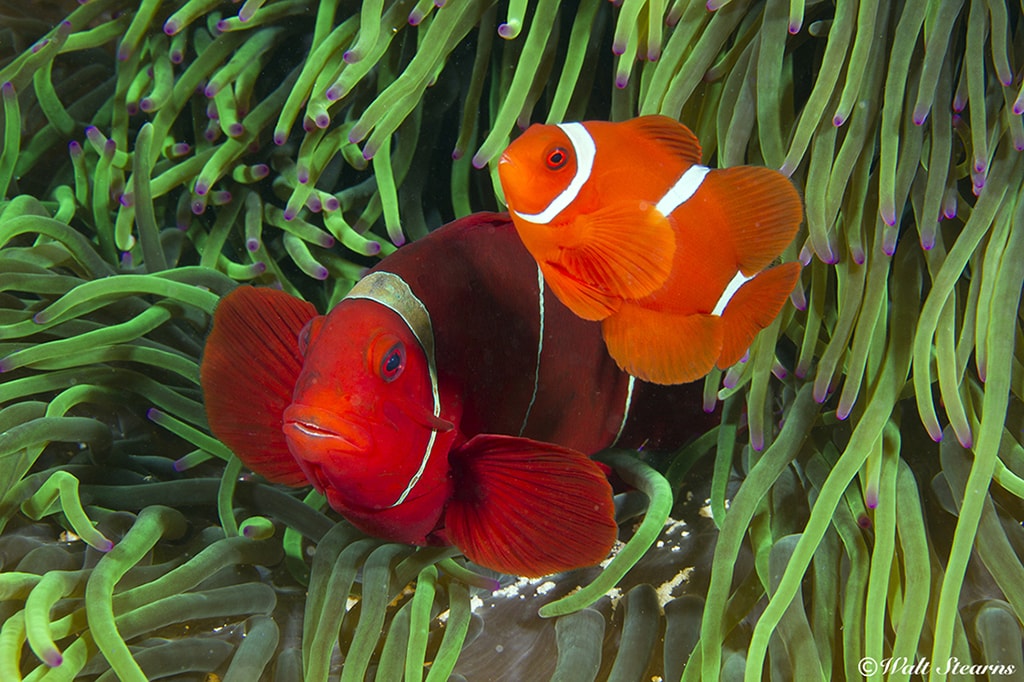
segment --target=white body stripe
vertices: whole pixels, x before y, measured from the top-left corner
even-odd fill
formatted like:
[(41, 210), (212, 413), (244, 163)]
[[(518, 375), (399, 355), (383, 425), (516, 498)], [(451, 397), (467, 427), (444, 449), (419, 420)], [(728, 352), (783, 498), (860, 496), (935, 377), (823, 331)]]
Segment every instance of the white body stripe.
[[(408, 284), (397, 274), (384, 271), (378, 271), (369, 274), (357, 283), (344, 298), (372, 300), (394, 311), (406, 324), (421, 345), (427, 360), (433, 399), (433, 417), (440, 417), (441, 407), (438, 380), (434, 349), (434, 340), (429, 312), (424, 304), (412, 291)], [(432, 428), (419, 467), (395, 502), (387, 508), (394, 508), (404, 502), (422, 476), (429, 461), (436, 438), (437, 430)]]
[(538, 264), (537, 272), (538, 280), (538, 305), (539, 331), (535, 370), (534, 384), (532, 394), (523, 419), (519, 432), (519, 436), (522, 436), (525, 431), (529, 418), (535, 403), (539, 388), (539, 383), (545, 330), (544, 326), (545, 320), (544, 291), (545, 292), (543, 275)]
[(582, 123), (574, 122), (557, 125), (569, 138), (576, 160), (576, 173), (568, 185), (560, 194), (556, 196), (546, 208), (539, 213), (533, 214), (526, 214), (515, 212), (516, 216), (528, 222), (536, 224), (546, 224), (550, 222), (574, 201), (583, 187), (589, 179), (592, 172), (596, 153), (596, 146), (593, 139)]
[(629, 375), (628, 380), (626, 397), (624, 403), (622, 420), (615, 437), (609, 447), (616, 446), (626, 426), (629, 417), (632, 399), (636, 378), (635, 376)]
[(724, 310), (732, 298), (742, 285), (753, 277), (747, 277), (738, 271), (726, 287), (715, 306), (711, 314), (715, 316), (721, 316)]
[(682, 175), (657, 204), (656, 208), (662, 215), (667, 216), (689, 199), (697, 192), (710, 169), (700, 165), (691, 165)]

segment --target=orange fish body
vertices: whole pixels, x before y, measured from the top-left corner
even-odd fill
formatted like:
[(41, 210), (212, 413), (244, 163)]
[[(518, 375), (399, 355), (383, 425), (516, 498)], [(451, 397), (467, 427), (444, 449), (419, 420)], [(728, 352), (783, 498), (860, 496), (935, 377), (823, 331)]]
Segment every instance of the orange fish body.
[(626, 372), (652, 383), (675, 384), (698, 380), (716, 366), (726, 368), (741, 359), (757, 332), (775, 319), (801, 272), (798, 262), (769, 267), (793, 239), (802, 219), (802, 204), (794, 187), (782, 173), (763, 167), (708, 168), (700, 165), (701, 147), (690, 129), (665, 116), (645, 116), (621, 123), (595, 122), (532, 126), (505, 150), (498, 167), (500, 179), (516, 230), (554, 292), (569, 309), (584, 319), (602, 321), (602, 332), (610, 355)]

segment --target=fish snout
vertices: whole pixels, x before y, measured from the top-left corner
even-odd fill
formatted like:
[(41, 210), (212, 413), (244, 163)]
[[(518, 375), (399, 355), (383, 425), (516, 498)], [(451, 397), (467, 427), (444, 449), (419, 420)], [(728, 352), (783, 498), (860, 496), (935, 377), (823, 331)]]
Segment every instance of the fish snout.
[(352, 415), (342, 414), (333, 411), (300, 404), (293, 404), (284, 410), (282, 427), (292, 453), (296, 458), (308, 462), (328, 462), (340, 457), (365, 457), (372, 451), (373, 442), (370, 430)]

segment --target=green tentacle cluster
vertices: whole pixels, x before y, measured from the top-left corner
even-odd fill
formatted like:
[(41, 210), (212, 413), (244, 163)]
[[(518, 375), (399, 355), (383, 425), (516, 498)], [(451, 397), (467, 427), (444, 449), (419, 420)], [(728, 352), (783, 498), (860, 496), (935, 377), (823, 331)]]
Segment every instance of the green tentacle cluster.
[[(273, 285), (330, 306), (377, 260), (451, 218), (502, 205), (493, 163), (515, 131), (531, 122), (667, 114), (694, 128), (712, 165), (765, 164), (790, 175), (805, 199), (806, 227), (784, 257), (806, 266), (790, 307), (756, 339), (745, 361), (704, 380), (706, 405), (722, 404), (722, 425), (654, 468), (619, 456), (610, 461), (651, 503), (630, 541), (589, 586), (541, 609), (557, 619), (555, 674), (632, 676), (638, 671), (671, 679), (860, 679), (860, 659), (926, 661), (938, 680), (944, 662), (1017, 666), (1024, 611), (1021, 511), (1024, 494), (1024, 366), (1019, 305), (1024, 274), (1024, 26), (1018, 5), (1004, 0), (828, 0), (457, 1), (162, 0), (46, 2), (37, 14), (3, 16), (0, 46), (0, 460), (0, 542), (11, 544), (0, 570), (0, 677), (159, 676), (185, 660), (229, 678), (281, 677), (445, 678), (482, 625), (470, 598), (494, 585), (447, 554), (377, 543), (326, 517), (315, 493), (304, 500), (248, 479), (231, 453), (208, 434), (197, 377), (203, 337), (218, 297), (243, 280)], [(604, 652), (598, 640), (621, 621), (607, 617), (602, 596), (651, 548), (695, 459), (713, 457), (708, 509), (719, 531), (703, 594), (676, 591), (665, 599), (637, 586), (624, 603), (619, 636), (626, 657)], [(174, 637), (172, 615), (195, 608), (197, 599), (246, 638), (204, 633)], [(300, 642), (282, 630), (282, 595), (309, 581)], [(230, 580), (207, 582), (215, 553), (221, 566), (260, 566)], [(72, 534), (27, 549), (22, 537), (58, 524)], [(353, 595), (349, 610), (336, 608), (337, 594)], [(678, 644), (655, 656), (659, 637)]]

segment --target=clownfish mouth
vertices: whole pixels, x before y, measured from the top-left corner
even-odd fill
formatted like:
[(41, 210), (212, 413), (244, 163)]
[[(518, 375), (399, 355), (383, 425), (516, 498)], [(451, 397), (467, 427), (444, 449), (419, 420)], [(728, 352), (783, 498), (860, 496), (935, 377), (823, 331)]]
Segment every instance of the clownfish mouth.
[(283, 431), (295, 456), (308, 461), (321, 461), (325, 458), (341, 455), (364, 456), (372, 450), (372, 440), (369, 430), (351, 419), (331, 411), (300, 404), (293, 404), (286, 409), (283, 415)]

